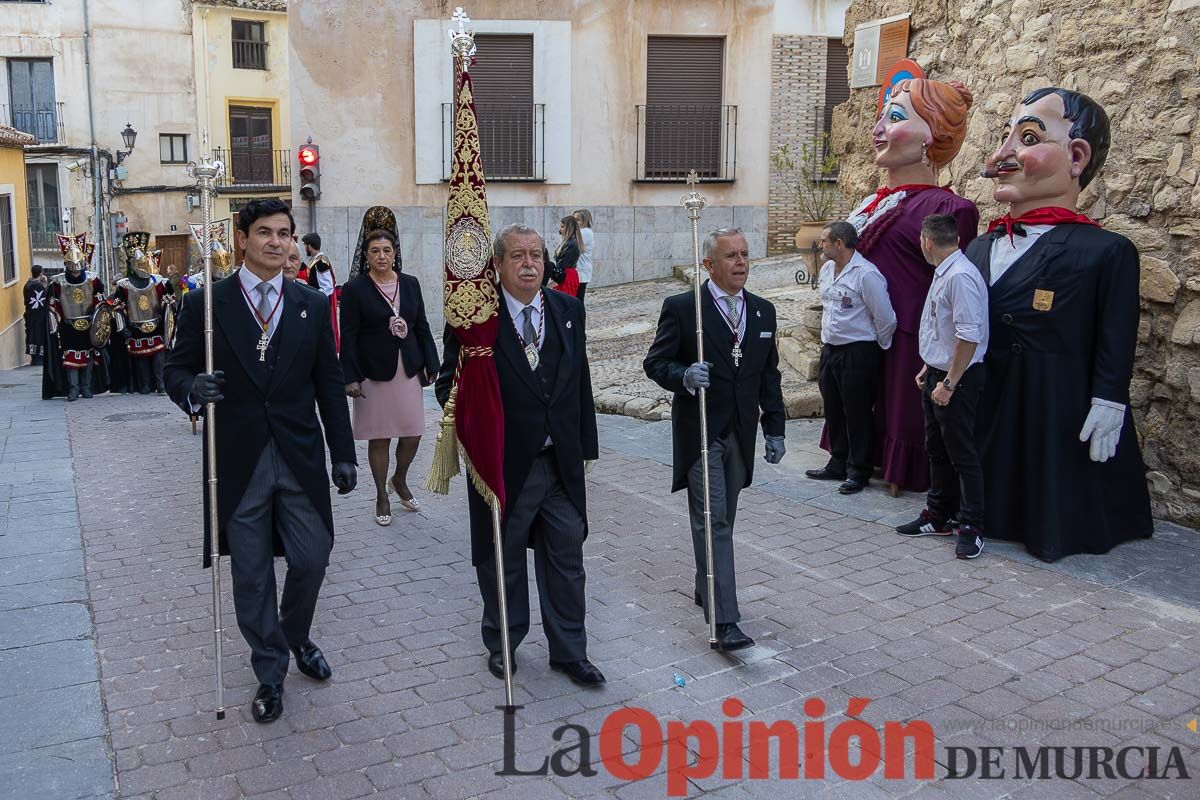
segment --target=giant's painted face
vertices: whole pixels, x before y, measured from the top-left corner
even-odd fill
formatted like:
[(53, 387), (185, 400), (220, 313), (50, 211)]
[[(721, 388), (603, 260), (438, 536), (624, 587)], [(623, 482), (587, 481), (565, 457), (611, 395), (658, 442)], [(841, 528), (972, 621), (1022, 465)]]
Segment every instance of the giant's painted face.
[(1049, 94), (1031, 103), (1018, 105), (1003, 130), (999, 146), (986, 161), (984, 174), (995, 179), (993, 198), (998, 202), (1018, 205), (1030, 208), (1037, 207), (1039, 200), (1055, 201), (1065, 197), (1075, 198), (1080, 190), (1080, 177), (1092, 156), (1091, 146), (1083, 139), (1072, 139), (1070, 133), (1073, 123), (1064, 117), (1063, 100), (1057, 94)]
[(914, 109), (910, 92), (902, 91), (893, 94), (872, 131), (872, 142), (875, 164), (885, 170), (921, 162), (925, 147), (932, 139), (931, 127)]

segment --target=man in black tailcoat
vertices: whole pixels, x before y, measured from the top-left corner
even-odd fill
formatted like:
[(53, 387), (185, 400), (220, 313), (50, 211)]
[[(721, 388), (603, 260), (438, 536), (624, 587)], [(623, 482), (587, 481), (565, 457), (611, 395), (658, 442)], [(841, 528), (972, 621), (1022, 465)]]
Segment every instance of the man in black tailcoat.
[[(281, 276), (295, 224), (283, 201), (271, 199), (250, 202), (238, 214), (238, 243), (245, 252), (244, 264), (233, 276), (185, 296), (176, 338), (166, 365), (165, 380), (170, 397), (188, 413), (199, 413), (207, 402), (215, 402), (218, 485), (218, 520), (222, 555), (230, 555), (235, 610), (239, 626), (252, 651), (251, 662), (260, 685), (250, 711), (257, 722), (271, 722), (282, 714), (282, 692), (291, 650), (302, 673), (316, 680), (328, 680), (332, 670), (308, 634), (333, 541), (333, 522), (324, 444), (329, 444), (333, 481), (343, 495), (356, 486), (355, 452), (343, 378), (334, 349), (328, 303), (322, 294)], [(212, 291), (215, 371), (204, 373), (204, 293)], [(277, 605), (273, 556), (284, 555), (288, 571), (281, 600)], [(203, 563), (210, 565), (207, 531)]]
[(673, 471), (672, 492), (687, 488), (695, 563), (694, 600), (708, 612), (703, 470), (700, 448), (700, 410), (698, 390), (704, 388), (707, 394), (707, 430), (717, 641), (711, 647), (728, 652), (752, 646), (754, 641), (738, 627), (739, 616), (732, 536), (739, 492), (752, 483), (757, 426), (760, 422), (765, 439), (765, 461), (777, 465), (785, 453), (785, 415), (776, 336), (776, 310), (770, 302), (743, 289), (749, 274), (749, 254), (745, 237), (738, 228), (723, 228), (708, 234), (703, 245), (704, 265), (710, 277), (700, 289), (705, 362), (698, 362), (696, 338), (696, 303), (693, 290), (665, 299), (657, 331), (643, 365), (647, 376), (672, 393)]
[[(585, 464), (598, 458), (597, 427), (587, 358), (582, 305), (567, 294), (542, 288), (544, 243), (538, 232), (516, 223), (499, 231), (494, 244), (494, 260), (500, 280), (499, 325), (493, 354), (503, 408), (505, 513), (502, 520), (510, 644), (513, 653), (528, 633), (530, 621), (526, 550), (533, 549), (543, 628), (546, 635), (551, 669), (564, 673), (579, 685), (593, 687), (605, 683), (605, 676), (588, 660), (585, 624), (585, 575), (582, 547), (587, 534)], [(472, 552), (483, 603), (482, 638), (489, 653), (488, 668), (497, 678), (504, 674), (491, 510), (468, 480)], [(434, 390), (441, 405), (448, 401), (461, 347), (450, 326), (446, 326), (443, 362)]]

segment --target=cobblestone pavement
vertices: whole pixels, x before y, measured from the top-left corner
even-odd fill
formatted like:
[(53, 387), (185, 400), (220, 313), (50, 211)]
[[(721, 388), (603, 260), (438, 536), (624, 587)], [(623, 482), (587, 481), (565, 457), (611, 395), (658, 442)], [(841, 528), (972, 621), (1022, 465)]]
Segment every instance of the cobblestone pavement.
[[(389, 529), (375, 526), (370, 490), (334, 498), (337, 539), (313, 632), (336, 673), (327, 685), (290, 674), (282, 720), (264, 727), (251, 722), (247, 706), (256, 684), (237, 630), (225, 572), (227, 720), (214, 719), (209, 576), (200, 566), (200, 439), (165, 398), (103, 396), (87, 402), (26, 404), (65, 417), (82, 526), (82, 554), (94, 633), (83, 629), (69, 638), (95, 641), (105, 728), (120, 798), (127, 800), (338, 798), (662, 798), (668, 789), (665, 757), (644, 781), (620, 781), (599, 764), (598, 733), (606, 716), (621, 706), (640, 706), (662, 719), (728, 721), (721, 702), (735, 696), (746, 705), (740, 720), (811, 722), (820, 717), (832, 741), (852, 696), (871, 699), (859, 716), (875, 727), (887, 720), (926, 719), (938, 736), (936, 779), (885, 779), (882, 767), (865, 780), (799, 779), (695, 778), (683, 785), (691, 797), (950, 798), (1197, 797), (1196, 780), (1014, 779), (1013, 746), (1160, 747), (1159, 771), (1177, 746), (1191, 777), (1200, 769), (1199, 736), (1186, 726), (1200, 711), (1200, 535), (1164, 524), (1154, 540), (1123, 546), (1106, 557), (1077, 557), (1046, 566), (1007, 546), (992, 544), (977, 562), (957, 561), (950, 541), (901, 539), (887, 525), (919, 508), (921, 498), (870, 491), (845, 499), (800, 476), (819, 461), (813, 421), (789, 422), (788, 455), (779, 467), (758, 463), (755, 486), (742, 494), (736, 540), (743, 625), (759, 644), (736, 659), (709, 651), (704, 622), (690, 599), (693, 564), (683, 496), (668, 494), (669, 425), (607, 415), (601, 421), (602, 457), (589, 477), (591, 535), (587, 543), (589, 653), (610, 679), (602, 690), (583, 691), (550, 669), (538, 619), (517, 656), (516, 767), (529, 770), (577, 735), (555, 742), (554, 730), (567, 722), (588, 729), (595, 777), (502, 777), (502, 686), (487, 672), (478, 632), (480, 603), (469, 563), (463, 479), (446, 498), (420, 493), (423, 512), (399, 515)], [(22, 732), (70, 727), (76, 708), (5, 701), (6, 752), (23, 755), (38, 745)], [(946, 780), (947, 747), (1006, 747), (1003, 780)], [(0, 473), (18, 496), (30, 478), (58, 481), (67, 473), (61, 444), (40, 464), (26, 473), (5, 461)], [(0, 536), (0, 575), (55, 592), (56, 581), (35, 572)], [(30, 799), (103, 796), (114, 787), (98, 776), (91, 792), (0, 792)], [(0, 588), (0, 657), (7, 658), (15, 627), (4, 619), (15, 596)], [(3, 387), (28, 380), (26, 372), (4, 374), (0, 402), (29, 389)], [(421, 477), (428, 467), (432, 438), (426, 437), (413, 472)], [(631, 727), (619, 743), (632, 764), (637, 737)], [(804, 703), (816, 695), (826, 712), (808, 715)], [(44, 528), (60, 513), (48, 494)], [(735, 751), (722, 769), (745, 766)], [(850, 758), (877, 754), (869, 743)], [(13, 770), (14, 758), (3, 758), (0, 773)], [(430, 432), (437, 412), (426, 399)], [(18, 513), (7, 505), (9, 532)], [(578, 765), (578, 749), (561, 764)]]

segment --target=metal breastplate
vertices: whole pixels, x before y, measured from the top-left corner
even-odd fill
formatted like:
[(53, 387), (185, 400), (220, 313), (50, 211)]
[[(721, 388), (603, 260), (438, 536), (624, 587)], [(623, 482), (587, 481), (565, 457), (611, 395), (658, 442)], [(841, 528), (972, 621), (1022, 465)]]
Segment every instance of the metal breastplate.
[(76, 284), (68, 282), (63, 275), (55, 279), (60, 287), (60, 295), (59, 300), (65, 320), (90, 319), (93, 308), (93, 301), (94, 285), (92, 279), (86, 279), (81, 283)]
[(156, 322), (161, 315), (161, 307), (156, 284), (152, 282), (145, 287), (140, 289), (135, 286), (127, 279), (123, 279), (117, 284), (124, 289), (127, 300), (127, 307), (126, 312), (129, 322), (134, 325)]

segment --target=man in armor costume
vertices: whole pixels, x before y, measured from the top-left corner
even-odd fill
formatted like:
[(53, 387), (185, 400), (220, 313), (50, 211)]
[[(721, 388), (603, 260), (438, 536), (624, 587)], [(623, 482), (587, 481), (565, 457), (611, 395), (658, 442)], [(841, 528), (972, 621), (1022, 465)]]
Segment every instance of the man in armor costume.
[(140, 393), (164, 392), (163, 373), (166, 344), (166, 329), (173, 313), (173, 297), (166, 282), (157, 278), (157, 265), (154, 252), (149, 249), (150, 234), (142, 230), (126, 234), (122, 241), (127, 267), (126, 276), (116, 283), (115, 295), (121, 312), (125, 317), (128, 334), (127, 349), (130, 359), (132, 384), (136, 384)]
[(102, 377), (95, 368), (97, 357), (92, 328), (97, 309), (104, 303), (104, 285), (100, 279), (87, 271), (95, 245), (87, 242), (87, 233), (77, 235), (57, 235), (65, 266), (65, 272), (50, 281), (50, 324), (53, 330), (48, 342), (50, 346), (44, 363), (43, 398), (48, 399), (65, 393), (68, 401), (75, 401), (80, 397), (91, 398), (96, 390), (95, 379)]

